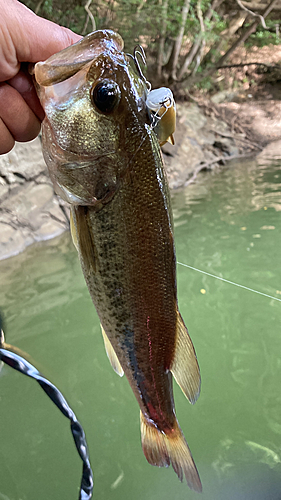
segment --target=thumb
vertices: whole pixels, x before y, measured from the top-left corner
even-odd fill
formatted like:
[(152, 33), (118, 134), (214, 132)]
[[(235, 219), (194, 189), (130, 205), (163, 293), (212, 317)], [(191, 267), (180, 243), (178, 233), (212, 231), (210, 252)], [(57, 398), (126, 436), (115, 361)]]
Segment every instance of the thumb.
[(0, 0), (0, 8), (2, 12), (2, 19), (0, 23), (0, 33), (4, 34), (3, 39), (0, 35), (0, 55), (4, 56), (0, 65), (0, 81), (8, 80), (18, 73), (21, 62), (31, 62), (35, 63), (46, 59), (55, 53), (72, 44), (78, 41), (82, 38), (70, 30), (38, 16), (25, 6), (16, 0)]

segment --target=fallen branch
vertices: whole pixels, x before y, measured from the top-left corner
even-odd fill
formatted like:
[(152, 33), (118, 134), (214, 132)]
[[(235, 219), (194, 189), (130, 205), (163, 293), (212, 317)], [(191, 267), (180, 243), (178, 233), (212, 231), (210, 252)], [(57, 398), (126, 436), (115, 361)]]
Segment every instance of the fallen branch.
[(217, 158), (211, 161), (207, 162), (207, 161), (199, 165), (195, 170), (191, 177), (184, 183), (184, 187), (186, 187), (195, 181), (196, 178), (199, 172), (203, 170), (207, 169), (212, 165), (221, 161), (228, 161), (239, 158), (245, 158), (253, 156), (254, 154), (252, 151), (251, 153), (245, 154), (240, 154), (228, 156), (229, 157), (223, 156), (217, 157)]
[(244, 63), (234, 64), (219, 66), (217, 66), (217, 69), (233, 68), (238, 67), (249, 66), (253, 65), (257, 65), (264, 66), (270, 69), (272, 68), (281, 70), (281, 65), (272, 65), (264, 63), (256, 62), (252, 62), (248, 63), (246, 62)]
[(68, 230), (70, 226), (68, 223), (67, 225), (65, 220), (61, 220), (60, 218), (53, 214), (49, 211), (43, 211), (42, 214), (42, 216), (46, 218), (49, 217), (53, 220), (59, 223), (63, 226), (68, 228)]
[(58, 202), (61, 210), (65, 218), (65, 221), (68, 227), (69, 229), (70, 227), (70, 218), (69, 213), (68, 213), (66, 208), (60, 201), (58, 197), (57, 198)]
[[(210, 131), (223, 137), (232, 139), (236, 141), (242, 142), (248, 146), (250, 148), (254, 150), (259, 149), (259, 150), (263, 150), (263, 146), (258, 145), (260, 144), (255, 143), (251, 140), (246, 137), (246, 133), (244, 131), (240, 133), (244, 133), (245, 137), (241, 137), (235, 133), (231, 134), (223, 133), (216, 130), (217, 129), (210, 128)], [(237, 115), (235, 115), (233, 119), (237, 119)], [(227, 124), (227, 120), (225, 116), (224, 120)]]

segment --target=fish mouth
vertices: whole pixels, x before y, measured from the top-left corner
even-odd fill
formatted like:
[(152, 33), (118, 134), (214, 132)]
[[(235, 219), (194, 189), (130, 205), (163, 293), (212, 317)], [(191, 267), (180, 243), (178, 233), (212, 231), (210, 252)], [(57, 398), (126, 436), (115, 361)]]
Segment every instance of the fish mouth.
[(55, 54), (43, 62), (38, 62), (32, 70), (38, 85), (43, 86), (47, 86), (64, 81), (79, 71), (83, 66), (92, 61), (102, 53), (106, 51), (110, 51), (113, 47), (118, 51), (122, 51), (124, 46), (123, 40), (121, 36), (113, 31), (109, 30), (97, 30), (87, 35), (76, 43)]

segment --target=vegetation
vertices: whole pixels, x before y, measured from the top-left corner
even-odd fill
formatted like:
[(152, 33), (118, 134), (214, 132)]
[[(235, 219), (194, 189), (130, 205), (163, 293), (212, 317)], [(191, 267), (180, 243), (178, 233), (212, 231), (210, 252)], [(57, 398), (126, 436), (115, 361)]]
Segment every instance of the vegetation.
[(135, 45), (140, 44), (145, 48), (148, 61), (148, 75), (154, 84), (168, 84), (181, 89), (192, 85), (209, 86), (211, 77), (217, 72), (218, 68), (223, 67), (239, 45), (258, 46), (281, 43), (279, 31), (281, 12), (281, 6), (279, 0), (257, 0), (253, 1), (235, 0), (42, 0), (25, 0), (24, 3), (38, 14), (65, 26), (81, 34), (85, 34), (95, 29), (109, 28), (118, 31), (124, 39), (127, 52), (132, 52)]

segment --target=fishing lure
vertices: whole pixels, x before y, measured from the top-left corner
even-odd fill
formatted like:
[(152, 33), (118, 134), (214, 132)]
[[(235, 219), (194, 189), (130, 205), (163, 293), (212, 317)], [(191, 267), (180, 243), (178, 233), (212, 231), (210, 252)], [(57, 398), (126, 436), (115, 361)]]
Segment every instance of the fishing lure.
[(151, 126), (157, 136), (160, 146), (163, 146), (167, 141), (174, 145), (174, 140), (173, 135), (175, 131), (176, 123), (176, 106), (173, 94), (170, 88), (162, 87), (157, 89), (151, 90), (151, 83), (146, 78), (142, 72), (138, 58), (138, 55), (145, 66), (146, 64), (146, 57), (145, 52), (142, 46), (138, 45), (134, 48), (134, 55), (127, 53), (126, 55), (132, 58), (135, 64), (138, 73), (143, 82), (146, 84), (148, 94), (146, 100), (146, 105), (149, 117), (151, 121)]
[(167, 141), (174, 145), (174, 140), (173, 135), (176, 125), (176, 106), (172, 91), (168, 88), (163, 87), (149, 91), (146, 101), (147, 108), (151, 121), (151, 125), (157, 136), (160, 146), (163, 146)]

